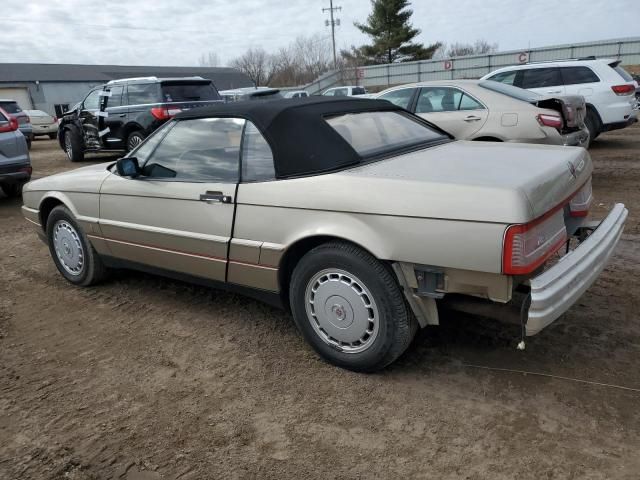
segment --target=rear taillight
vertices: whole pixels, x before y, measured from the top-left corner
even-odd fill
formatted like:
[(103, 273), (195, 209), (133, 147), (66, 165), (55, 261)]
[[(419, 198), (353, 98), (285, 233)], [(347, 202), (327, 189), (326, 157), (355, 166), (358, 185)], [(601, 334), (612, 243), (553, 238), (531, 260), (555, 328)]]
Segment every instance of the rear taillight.
[(29, 175), (33, 174), (32, 173), (32, 167), (30, 166), (26, 167), (24, 167), (20, 168), (20, 172), (23, 172), (28, 174)]
[(563, 209), (559, 208), (527, 224), (509, 226), (505, 232), (503, 251), (503, 273), (509, 275), (523, 275), (531, 273), (540, 266), (566, 242), (567, 238)]
[(9, 116), (8, 121), (0, 123), (0, 132), (9, 132), (18, 130), (19, 127), (17, 119), (14, 117)]
[(52, 123), (57, 123), (58, 120), (57, 117), (54, 116), (53, 119)]
[(570, 215), (573, 217), (585, 217), (588, 215), (591, 204), (593, 200), (591, 179), (590, 179), (570, 201)]
[(559, 115), (544, 114), (540, 114), (536, 116), (538, 123), (542, 126), (553, 127), (551, 128), (562, 129), (562, 119)]
[(24, 123), (31, 123), (31, 120), (29, 116), (22, 117), (24, 118)]
[(171, 118), (181, 112), (181, 109), (177, 108), (157, 107), (153, 107), (150, 111), (154, 118), (158, 120), (166, 120)]
[(623, 95), (627, 95), (631, 94), (635, 92), (635, 86), (631, 84), (626, 84), (622, 85), (618, 85), (614, 86), (611, 87), (614, 93), (621, 96)]

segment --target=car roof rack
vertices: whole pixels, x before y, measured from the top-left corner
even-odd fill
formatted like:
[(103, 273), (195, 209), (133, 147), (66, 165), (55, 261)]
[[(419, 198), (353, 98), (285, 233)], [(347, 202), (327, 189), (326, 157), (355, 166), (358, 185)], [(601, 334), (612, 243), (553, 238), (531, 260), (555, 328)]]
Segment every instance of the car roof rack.
[(611, 60), (606, 57), (601, 57), (599, 58), (593, 55), (590, 56), (587, 56), (575, 58), (562, 59), (550, 60), (545, 60), (529, 62), (525, 64), (537, 64), (552, 63), (556, 63), (576, 61), (581, 61), (604, 60)]

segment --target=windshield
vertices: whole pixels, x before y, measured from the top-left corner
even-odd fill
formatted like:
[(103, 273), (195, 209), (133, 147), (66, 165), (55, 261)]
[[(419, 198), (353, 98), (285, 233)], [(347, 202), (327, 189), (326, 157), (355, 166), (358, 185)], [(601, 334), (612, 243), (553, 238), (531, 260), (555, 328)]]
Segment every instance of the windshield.
[(478, 83), (480, 87), (509, 96), (509, 97), (530, 103), (534, 103), (540, 100), (541, 96), (534, 92), (517, 87), (489, 80), (485, 80)]
[(391, 111), (377, 111), (346, 114), (331, 117), (326, 119), (327, 123), (348, 142), (361, 157), (368, 157), (402, 150), (410, 147), (442, 141), (448, 139), (445, 135), (410, 117), (403, 112)]
[(12, 114), (18, 113), (22, 112), (22, 110), (15, 101), (3, 102), (5, 101), (0, 101), (0, 107), (4, 109), (7, 113)]
[(186, 83), (185, 82), (172, 84), (168, 83), (162, 83), (162, 93), (164, 102), (176, 102), (199, 101), (207, 101), (220, 100), (221, 97), (211, 83)]

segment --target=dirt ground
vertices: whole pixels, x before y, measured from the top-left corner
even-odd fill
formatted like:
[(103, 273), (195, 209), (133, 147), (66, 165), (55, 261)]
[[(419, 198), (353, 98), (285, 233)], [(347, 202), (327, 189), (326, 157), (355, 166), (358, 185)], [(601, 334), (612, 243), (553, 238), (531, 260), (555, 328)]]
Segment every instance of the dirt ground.
[[(374, 375), (353, 374), (322, 363), (303, 341), (288, 314), (243, 297), (133, 272), (120, 272), (107, 283), (91, 289), (73, 288), (58, 274), (46, 249), (20, 216), (20, 202), (0, 198), (0, 479), (6, 479), (327, 479), (456, 478), (475, 479), (640, 479), (640, 126), (603, 135), (593, 145), (595, 202), (594, 217), (603, 217), (617, 200), (631, 208), (625, 234), (610, 265), (577, 305), (553, 325), (528, 341), (526, 352), (516, 351), (518, 328), (463, 315), (448, 315), (441, 326), (421, 331), (409, 351), (389, 369)], [(34, 175), (41, 176), (74, 168), (53, 141), (36, 140), (32, 152)], [(557, 378), (477, 367), (509, 369), (553, 375)]]

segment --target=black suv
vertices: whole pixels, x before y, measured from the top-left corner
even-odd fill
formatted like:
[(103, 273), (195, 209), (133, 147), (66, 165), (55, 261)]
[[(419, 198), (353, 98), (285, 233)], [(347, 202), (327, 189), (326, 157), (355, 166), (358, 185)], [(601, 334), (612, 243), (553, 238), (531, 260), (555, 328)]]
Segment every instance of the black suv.
[(83, 101), (76, 105), (61, 118), (58, 133), (58, 142), (72, 162), (82, 161), (86, 152), (115, 151), (128, 151), (136, 147), (151, 133), (180, 111), (204, 106), (223, 101), (212, 82), (201, 77), (175, 78), (144, 77), (111, 81), (90, 91)]

